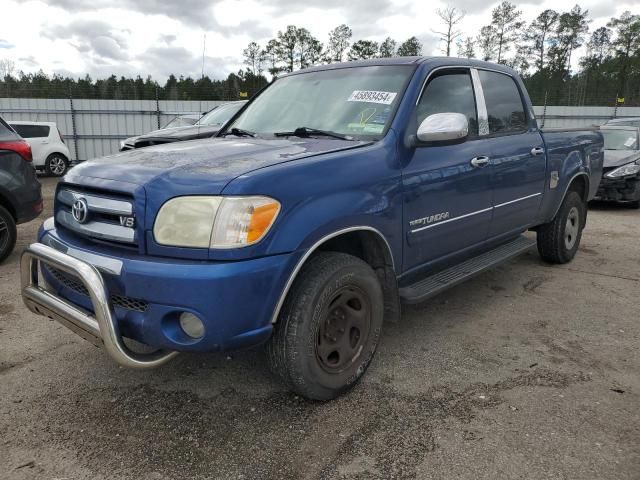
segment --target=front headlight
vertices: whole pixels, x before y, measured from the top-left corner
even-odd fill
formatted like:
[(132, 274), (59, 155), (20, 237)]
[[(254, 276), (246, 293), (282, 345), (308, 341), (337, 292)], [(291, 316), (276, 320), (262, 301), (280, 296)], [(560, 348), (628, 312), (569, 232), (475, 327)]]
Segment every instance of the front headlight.
[(625, 165), (614, 170), (605, 175), (610, 178), (613, 178), (637, 174), (640, 170), (640, 164), (636, 163), (632, 163)]
[(185, 196), (169, 200), (162, 206), (156, 218), (153, 231), (156, 242), (163, 245), (199, 248), (213, 248), (224, 249), (248, 246), (261, 240), (269, 230), (280, 210), (280, 203), (272, 198), (260, 196), (236, 197), (202, 196)]

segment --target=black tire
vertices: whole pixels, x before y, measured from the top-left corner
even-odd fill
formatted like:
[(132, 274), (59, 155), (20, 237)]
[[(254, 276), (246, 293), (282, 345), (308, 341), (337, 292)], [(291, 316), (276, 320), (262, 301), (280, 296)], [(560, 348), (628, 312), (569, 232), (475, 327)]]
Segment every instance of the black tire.
[(382, 329), (384, 306), (382, 289), (376, 274), (370, 266), (358, 258), (347, 254), (332, 252), (321, 252), (310, 258), (299, 273), (288, 295), (275, 328), (274, 333), (266, 349), (271, 370), (281, 377), (290, 389), (307, 399), (325, 401), (335, 398), (354, 386), (367, 369), (375, 353)]
[(630, 202), (629, 206), (633, 209), (640, 209), (640, 200), (635, 200), (637, 201)]
[(12, 215), (4, 207), (0, 206), (0, 262), (4, 261), (11, 253), (14, 249), (17, 237), (17, 231), (15, 221)]
[(60, 177), (64, 175), (68, 171), (69, 163), (68, 159), (64, 155), (57, 153), (53, 153), (48, 156), (45, 162), (45, 171), (46, 175), (56, 177)]
[(585, 224), (587, 209), (585, 203), (578, 193), (574, 191), (569, 191), (566, 196), (558, 212), (552, 221), (538, 228), (537, 233), (537, 245), (540, 256), (545, 260), (551, 263), (562, 264), (569, 262), (573, 259), (578, 249)]

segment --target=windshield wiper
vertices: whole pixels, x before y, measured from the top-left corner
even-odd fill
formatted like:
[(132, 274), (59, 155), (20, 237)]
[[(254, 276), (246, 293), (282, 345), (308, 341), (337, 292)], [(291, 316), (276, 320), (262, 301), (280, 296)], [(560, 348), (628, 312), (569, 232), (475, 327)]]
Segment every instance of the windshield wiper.
[(243, 136), (254, 137), (257, 135), (253, 132), (233, 127), (235, 128), (232, 128), (228, 131), (223, 133), (222, 136), (225, 137), (228, 135), (233, 135), (241, 137)]
[(312, 135), (325, 136), (339, 139), (344, 140), (353, 140), (353, 138), (349, 136), (339, 134), (334, 132), (306, 127), (299, 127), (294, 130), (295, 131), (277, 132), (273, 135), (277, 137), (292, 136), (296, 136), (304, 138), (309, 137)]

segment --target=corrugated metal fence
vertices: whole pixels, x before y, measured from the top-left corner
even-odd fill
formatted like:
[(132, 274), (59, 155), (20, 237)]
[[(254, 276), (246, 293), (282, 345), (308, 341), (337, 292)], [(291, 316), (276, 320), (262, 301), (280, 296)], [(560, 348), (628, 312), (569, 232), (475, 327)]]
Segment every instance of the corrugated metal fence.
[[(118, 151), (120, 141), (128, 137), (145, 133), (163, 126), (177, 115), (202, 113), (226, 101), (105, 100), (79, 99), (34, 99), (0, 98), (0, 116), (7, 120), (49, 121), (56, 122), (65, 139), (75, 160), (84, 160), (111, 154)], [(550, 128), (557, 127), (578, 127), (603, 124), (609, 119), (617, 117), (640, 117), (640, 107), (579, 107), (557, 106), (536, 106), (534, 109), (540, 125)]]
[(120, 141), (128, 137), (148, 132), (164, 126), (177, 115), (203, 113), (226, 101), (183, 101), (123, 100), (65, 99), (36, 99), (0, 98), (0, 116), (8, 121), (41, 121), (56, 122), (70, 150), (74, 160), (84, 160), (111, 154), (118, 151)]

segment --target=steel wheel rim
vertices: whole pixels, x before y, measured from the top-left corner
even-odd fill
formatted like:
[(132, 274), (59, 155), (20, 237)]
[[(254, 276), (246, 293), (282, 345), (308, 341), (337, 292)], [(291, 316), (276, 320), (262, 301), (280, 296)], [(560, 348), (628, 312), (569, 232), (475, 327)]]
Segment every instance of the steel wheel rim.
[(62, 157), (51, 157), (50, 161), (49, 166), (50, 164), (50, 169), (54, 174), (59, 175), (63, 173), (64, 173), (66, 167), (64, 159), (60, 158)]
[(569, 251), (573, 248), (577, 240), (579, 229), (580, 218), (578, 209), (576, 207), (572, 207), (569, 212), (567, 217), (564, 234), (565, 246)]
[(318, 329), (316, 345), (316, 356), (323, 369), (330, 373), (339, 373), (350, 367), (360, 356), (369, 335), (371, 324), (371, 305), (365, 292), (354, 286), (347, 286), (335, 293), (324, 313)]
[(9, 239), (9, 229), (8, 225), (5, 220), (1, 217), (0, 218), (0, 252), (2, 252), (6, 247), (8, 243)]

